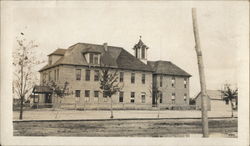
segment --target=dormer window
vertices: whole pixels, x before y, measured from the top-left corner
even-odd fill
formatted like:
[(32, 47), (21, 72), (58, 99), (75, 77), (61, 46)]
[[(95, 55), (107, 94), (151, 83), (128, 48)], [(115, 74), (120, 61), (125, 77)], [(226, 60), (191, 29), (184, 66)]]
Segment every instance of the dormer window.
[(98, 53), (93, 53), (91, 52), (86, 54), (87, 60), (89, 64), (100, 64), (100, 54)]

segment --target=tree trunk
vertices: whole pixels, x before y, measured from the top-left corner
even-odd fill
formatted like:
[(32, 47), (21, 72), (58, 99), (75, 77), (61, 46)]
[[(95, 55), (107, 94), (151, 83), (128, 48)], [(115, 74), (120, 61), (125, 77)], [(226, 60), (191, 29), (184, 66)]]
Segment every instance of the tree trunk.
[(20, 69), (21, 73), (21, 88), (20, 86), (21, 90), (20, 88), (21, 93), (20, 96), (21, 94), (21, 98), (20, 101), (21, 99), (20, 112), (19, 119), (22, 120), (23, 116), (23, 103), (24, 99), (23, 90), (23, 61), (19, 64), (21, 64), (21, 71)]
[(231, 106), (231, 117), (234, 117), (233, 112), (233, 106), (234, 108), (232, 100), (230, 100)]
[[(159, 98), (157, 97), (157, 107), (158, 107), (158, 115), (157, 116), (158, 119), (160, 117), (159, 111), (160, 112), (160, 103), (159, 103)], [(158, 95), (157, 95), (158, 96)]]
[(201, 89), (201, 95), (202, 113), (202, 125), (203, 137), (208, 137), (209, 134), (208, 129), (208, 124), (207, 107), (207, 100), (206, 87), (205, 78), (204, 67), (203, 62), (201, 49), (199, 37), (198, 27), (196, 15), (196, 10), (197, 9), (193, 8), (192, 9), (193, 26), (195, 41), (196, 45), (195, 48), (197, 56), (198, 65), (200, 81)]
[(24, 99), (22, 95), (21, 98), (20, 109), (20, 113), (19, 118), (21, 121), (23, 117), (23, 101)]
[(110, 107), (111, 105), (110, 112), (111, 110), (111, 114), (110, 118), (113, 119), (114, 118), (113, 113), (113, 109), (112, 105), (113, 107), (112, 103), (113, 105), (112, 96), (110, 96), (110, 102), (111, 104)]

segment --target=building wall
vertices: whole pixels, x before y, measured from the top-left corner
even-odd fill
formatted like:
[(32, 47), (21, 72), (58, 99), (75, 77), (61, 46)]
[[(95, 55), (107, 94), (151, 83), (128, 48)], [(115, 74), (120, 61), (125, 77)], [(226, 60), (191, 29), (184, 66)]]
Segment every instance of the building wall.
[[(162, 75), (154, 75), (154, 83), (155, 85), (162, 94), (162, 102), (161, 104), (158, 98), (158, 102), (162, 108), (166, 108), (172, 106), (188, 106), (189, 104), (189, 97), (190, 99), (189, 90), (190, 86), (189, 85), (189, 78), (187, 77), (178, 76)], [(175, 101), (173, 104), (172, 101), (172, 93), (175, 93)], [(175, 83), (174, 87), (172, 87), (172, 77), (175, 77)], [(188, 79), (187, 80), (186, 89), (184, 86), (184, 78)], [(162, 87), (160, 87), (160, 76), (162, 76)], [(184, 100), (184, 94), (186, 94), (186, 103)], [(155, 94), (154, 96), (156, 96)]]
[[(64, 82), (69, 82), (69, 90), (72, 94), (68, 96), (63, 99), (58, 99), (60, 100), (54, 98), (53, 102), (56, 103), (60, 101), (63, 103), (72, 104), (66, 108), (97, 108), (108, 109), (110, 106), (110, 98), (103, 98), (103, 94), (99, 91), (99, 98), (94, 98), (94, 91), (100, 90), (100, 85), (99, 81), (94, 81), (94, 70), (98, 70), (98, 68), (91, 67), (79, 66), (62, 65), (58, 67), (50, 69), (41, 73), (42, 74), (47, 73), (51, 71), (52, 73), (52, 77), (54, 77), (54, 70), (59, 68), (59, 79), (60, 80), (56, 81), (59, 85), (63, 86)], [(119, 94), (114, 95), (112, 96), (113, 104), (114, 108), (143, 108), (148, 108), (152, 107), (152, 94), (151, 90), (152, 86), (152, 73), (148, 72), (134, 71), (135, 75), (135, 82), (133, 85), (131, 82), (131, 75), (132, 71), (126, 70), (118, 70), (118, 77), (120, 72), (124, 72), (124, 81), (119, 84), (123, 87), (122, 90), (124, 92), (123, 103), (119, 102)], [(76, 69), (81, 69), (81, 80), (76, 80)], [(86, 81), (85, 78), (86, 69), (90, 69), (90, 81)], [(90, 96), (89, 101), (86, 101), (85, 90), (90, 90)], [(135, 102), (131, 103), (130, 99), (131, 97), (131, 92), (135, 92)], [(145, 84), (142, 84), (141, 77), (143, 72), (146, 76)], [(141, 95), (143, 91), (146, 94), (145, 99), (145, 103), (142, 103)], [(80, 97), (75, 97), (75, 90), (80, 90)], [(48, 82), (48, 78), (41, 75), (43, 79), (44, 77)], [(98, 71), (101, 73), (101, 70)]]

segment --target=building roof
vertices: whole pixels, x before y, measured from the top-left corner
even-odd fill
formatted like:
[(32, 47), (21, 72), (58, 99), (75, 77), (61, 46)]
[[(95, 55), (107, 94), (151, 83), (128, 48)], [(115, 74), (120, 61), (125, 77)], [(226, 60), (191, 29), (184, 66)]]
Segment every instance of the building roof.
[(152, 68), (141, 61), (122, 48), (120, 47), (111, 46), (107, 46), (108, 50), (109, 51), (105, 51), (103, 45), (92, 44), (84, 43), (77, 43), (77, 44), (70, 46), (68, 49), (64, 50), (54, 51), (58, 53), (56, 53), (52, 52), (55, 54), (60, 54), (57, 52), (63, 53), (64, 51), (64, 55), (57, 61), (53, 64), (44, 66), (40, 71), (42, 71), (58, 65), (82, 65), (89, 66), (88, 61), (87, 63), (86, 59), (83, 54), (90, 51), (99, 52), (101, 53), (101, 64), (108, 64), (110, 67), (122, 69), (133, 70), (148, 71), (153, 72)]
[[(223, 99), (222, 96), (221, 90), (207, 90), (207, 94), (210, 99), (213, 100), (222, 100)], [(199, 96), (200, 98), (201, 93), (200, 91), (195, 98), (196, 100)]]
[(183, 70), (182, 69), (171, 62), (169, 61), (148, 61), (149, 66), (151, 66), (151, 69), (152, 67), (156, 75), (157, 74), (164, 74), (168, 75), (181, 76), (191, 77), (191, 75)]
[(33, 89), (32, 93), (33, 92), (34, 93), (43, 94), (47, 93), (51, 93), (54, 91), (48, 86), (38, 86), (36, 85)]
[(143, 48), (148, 49), (148, 47), (142, 42), (141, 37), (141, 35), (138, 43), (134, 45), (133, 49), (138, 49)]
[(63, 56), (65, 53), (67, 49), (63, 49), (59, 48), (56, 50), (47, 56), (55, 55), (58, 55)]

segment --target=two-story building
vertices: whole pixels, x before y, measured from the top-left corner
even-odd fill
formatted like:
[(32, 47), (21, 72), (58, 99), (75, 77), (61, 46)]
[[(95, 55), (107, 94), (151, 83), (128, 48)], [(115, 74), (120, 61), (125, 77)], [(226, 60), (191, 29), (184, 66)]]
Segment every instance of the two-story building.
[[(78, 43), (66, 49), (59, 49), (48, 55), (48, 64), (39, 71), (40, 75), (41, 85), (35, 87), (34, 92), (35, 93), (44, 88), (43, 82), (53, 81), (62, 86), (67, 81), (69, 84), (69, 92), (72, 93), (62, 99), (59, 99), (51, 96), (51, 92), (43, 92), (48, 94), (39, 95), (39, 103), (50, 103), (55, 106), (59, 102), (63, 103), (62, 106), (66, 108), (102, 109), (110, 109), (110, 99), (103, 94), (100, 89), (100, 81), (99, 83), (101, 68), (103, 66), (109, 67), (111, 71), (118, 71), (119, 83), (122, 87), (121, 91), (112, 97), (114, 109), (151, 109), (153, 105), (157, 104), (156, 99), (160, 97), (159, 103), (164, 107), (176, 105), (188, 105), (189, 101), (189, 79), (190, 75), (175, 65), (170, 62), (164, 61), (147, 61), (147, 50), (149, 49), (141, 40), (133, 47), (135, 54), (134, 56), (121, 47), (108, 46), (106, 42), (102, 45), (82, 43)], [(160, 94), (155, 94), (155, 89), (158, 89)]]

